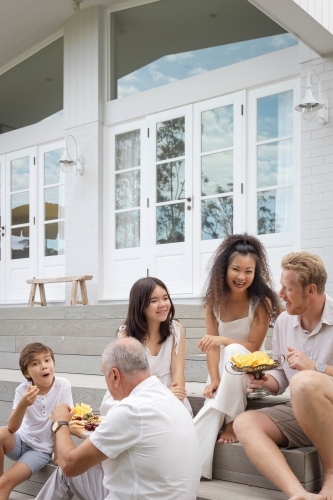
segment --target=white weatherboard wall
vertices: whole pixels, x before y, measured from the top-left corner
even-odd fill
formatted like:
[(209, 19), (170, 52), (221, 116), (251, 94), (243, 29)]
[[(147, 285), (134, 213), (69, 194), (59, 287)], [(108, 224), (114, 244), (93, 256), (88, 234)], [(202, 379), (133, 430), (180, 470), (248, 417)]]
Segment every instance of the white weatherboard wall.
[[(90, 304), (96, 303), (98, 299), (99, 265), (103, 257), (99, 254), (103, 217), (102, 203), (103, 137), (104, 60), (104, 11), (97, 6), (82, 11), (70, 17), (64, 24), (64, 126), (66, 134), (71, 134), (77, 139), (77, 154), (84, 157), (84, 176), (75, 175), (75, 166), (66, 177), (66, 220), (65, 229), (66, 251), (66, 275), (93, 275), (93, 280), (87, 282), (88, 296)], [(71, 286), (66, 287), (66, 303), (69, 303)]]
[[(302, 121), (302, 137), (301, 142), (302, 146), (301, 175), (301, 249), (321, 255), (328, 273), (327, 293), (333, 295), (333, 108), (333, 59), (319, 58), (311, 51), (303, 47), (301, 54), (302, 95), (304, 97), (307, 73), (310, 67), (316, 70), (322, 83), (322, 97), (329, 99), (330, 104), (329, 115), (329, 121), (323, 128), (319, 124), (317, 119), (311, 122)], [(317, 80), (315, 76), (312, 79), (314, 95), (317, 96)]]
[(331, 0), (292, 0), (302, 8), (310, 15), (319, 23), (325, 28), (333, 34), (333, 5)]

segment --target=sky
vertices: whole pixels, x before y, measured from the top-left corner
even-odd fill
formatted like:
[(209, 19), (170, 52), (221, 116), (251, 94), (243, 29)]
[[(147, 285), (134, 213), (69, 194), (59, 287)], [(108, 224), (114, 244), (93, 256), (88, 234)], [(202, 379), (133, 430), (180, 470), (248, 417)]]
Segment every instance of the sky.
[(288, 33), (263, 38), (245, 41), (214, 47), (176, 54), (167, 55), (118, 80), (118, 99), (160, 86), (204, 73), (239, 62), (296, 45), (299, 41), (292, 35)]

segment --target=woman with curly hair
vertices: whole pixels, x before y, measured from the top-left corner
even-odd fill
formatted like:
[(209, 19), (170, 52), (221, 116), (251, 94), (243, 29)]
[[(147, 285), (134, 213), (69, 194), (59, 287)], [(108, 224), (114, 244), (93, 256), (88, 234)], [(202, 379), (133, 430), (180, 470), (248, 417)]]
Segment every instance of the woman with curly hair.
[[(182, 325), (174, 318), (175, 310), (166, 285), (159, 279), (152, 277), (146, 277), (135, 282), (131, 289), (127, 317), (124, 324), (118, 328), (118, 337), (122, 338), (127, 336), (135, 338), (144, 345), (149, 363), (151, 375), (155, 375), (185, 405), (189, 412), (193, 415), (191, 405), (186, 397), (184, 372), (185, 364), (185, 334)], [(100, 409), (101, 415), (105, 414), (114, 403), (111, 394), (107, 391)]]
[(207, 353), (207, 361), (209, 373), (208, 383), (203, 394), (207, 398), (204, 406), (194, 419), (201, 449), (202, 465), (202, 476), (209, 479), (212, 477), (212, 461), (216, 438), (224, 422), (226, 426), (219, 439), (219, 443), (232, 443), (238, 441), (232, 427), (234, 418), (244, 411), (246, 406), (246, 384), (245, 375), (232, 375), (225, 370), (225, 366), (234, 354), (254, 352), (261, 349), (271, 320), (275, 321), (279, 310), (278, 298), (274, 291), (265, 249), (259, 240), (246, 234), (232, 235), (226, 238), (213, 255), (211, 267), (203, 300), (205, 307), (206, 335), (200, 341), (198, 345), (202, 352)]

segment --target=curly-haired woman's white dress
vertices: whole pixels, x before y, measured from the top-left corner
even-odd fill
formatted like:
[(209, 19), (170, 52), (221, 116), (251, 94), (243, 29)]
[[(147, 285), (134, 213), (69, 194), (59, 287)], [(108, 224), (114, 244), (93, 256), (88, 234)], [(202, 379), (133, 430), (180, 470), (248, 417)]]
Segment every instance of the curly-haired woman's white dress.
[[(220, 353), (219, 371), (220, 375), (220, 384), (216, 393), (215, 398), (206, 399), (204, 406), (198, 413), (194, 419), (194, 422), (198, 437), (201, 453), (202, 470), (201, 475), (206, 478), (211, 479), (212, 475), (212, 465), (214, 449), (217, 436), (223, 422), (228, 423), (234, 420), (234, 418), (245, 410), (247, 401), (246, 394), (246, 382), (245, 375), (233, 374), (226, 371), (225, 367), (235, 353), (249, 353), (250, 351), (240, 344), (235, 343), (227, 346), (221, 346)], [(224, 323), (217, 316), (219, 335), (227, 337), (236, 341), (247, 342), (253, 320), (254, 312), (252, 305), (250, 304), (248, 316), (244, 318), (230, 322)], [(210, 377), (208, 377), (207, 384), (210, 384)]]
[[(172, 320), (171, 334), (161, 346), (159, 353), (155, 356), (150, 353), (149, 349), (145, 345), (151, 375), (155, 375), (165, 387), (170, 387), (172, 383), (171, 364), (172, 354), (172, 350), (175, 349), (176, 356), (178, 353), (180, 338), (180, 328), (176, 321)], [(110, 407), (116, 404), (108, 390), (103, 399), (100, 409), (101, 415), (105, 415)], [(187, 398), (185, 398), (184, 403), (185, 407), (187, 408), (191, 415), (193, 415), (191, 406)], [(126, 325), (119, 327), (119, 331), (126, 330)]]

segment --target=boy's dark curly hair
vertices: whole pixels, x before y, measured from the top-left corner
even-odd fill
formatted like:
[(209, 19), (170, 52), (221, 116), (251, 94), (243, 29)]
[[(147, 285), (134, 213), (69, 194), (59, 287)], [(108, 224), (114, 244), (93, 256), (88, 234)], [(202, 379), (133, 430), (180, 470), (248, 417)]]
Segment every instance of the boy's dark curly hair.
[(226, 280), (228, 266), (236, 255), (250, 255), (256, 260), (256, 267), (253, 281), (248, 290), (251, 303), (255, 307), (261, 303), (274, 322), (279, 313), (279, 301), (277, 295), (273, 289), (273, 282), (269, 268), (266, 251), (260, 240), (245, 233), (243, 234), (236, 234), (228, 236), (217, 249), (211, 260), (212, 264), (203, 298), (204, 306), (209, 305), (214, 313), (219, 313), (221, 307), (227, 307), (230, 290)]

